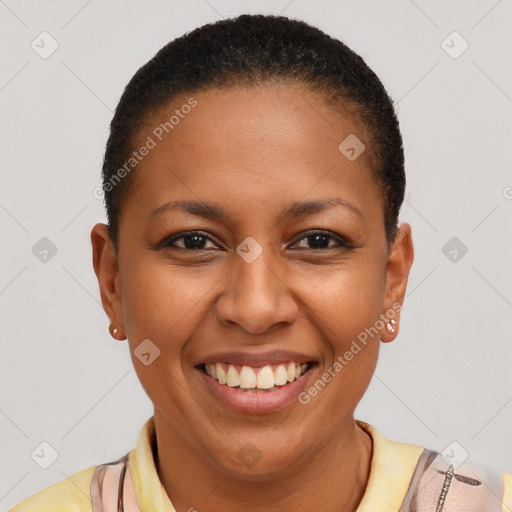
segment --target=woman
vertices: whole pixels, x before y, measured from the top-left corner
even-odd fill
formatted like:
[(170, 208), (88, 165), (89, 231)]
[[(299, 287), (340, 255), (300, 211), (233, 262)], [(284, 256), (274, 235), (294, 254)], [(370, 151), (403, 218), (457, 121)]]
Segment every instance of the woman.
[(405, 187), (403, 143), (393, 105), (380, 81), (359, 56), (337, 40), (304, 23), (282, 17), (246, 15), (200, 27), (167, 45), (136, 73), (124, 91), (113, 119), (102, 172), (109, 225), (97, 224), (91, 234), (95, 270), (113, 338), (128, 341), (137, 376), (154, 405), (154, 416), (147, 420), (134, 449), (119, 460), (86, 469), (20, 503), (12, 512), (35, 510), (172, 511), (305, 510), (385, 512), (432, 510), (509, 510), (512, 505), (512, 474), (498, 475), (472, 463), (451, 460), (423, 447), (388, 440), (372, 426), (354, 418), (354, 411), (369, 384), (378, 359), (379, 345), (396, 339), (413, 253), (410, 225), (397, 223)]

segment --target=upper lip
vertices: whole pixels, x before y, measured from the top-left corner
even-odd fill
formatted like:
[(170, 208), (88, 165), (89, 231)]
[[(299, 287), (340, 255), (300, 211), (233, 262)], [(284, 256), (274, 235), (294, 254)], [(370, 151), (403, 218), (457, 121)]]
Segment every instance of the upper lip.
[(196, 366), (203, 364), (213, 364), (219, 362), (230, 364), (253, 366), (258, 366), (273, 365), (282, 363), (293, 362), (302, 363), (316, 361), (313, 357), (295, 352), (283, 350), (274, 350), (272, 351), (260, 352), (232, 351), (218, 352), (204, 357), (197, 362)]

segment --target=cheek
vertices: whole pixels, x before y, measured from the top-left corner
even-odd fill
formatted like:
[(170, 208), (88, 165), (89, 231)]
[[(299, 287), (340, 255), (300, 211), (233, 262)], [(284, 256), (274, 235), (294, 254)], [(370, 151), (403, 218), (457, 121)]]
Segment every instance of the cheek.
[(162, 261), (149, 261), (142, 258), (125, 266), (121, 272), (124, 320), (129, 339), (135, 345), (148, 337), (161, 347), (165, 346), (167, 352), (180, 350), (181, 346), (192, 333), (194, 326), (212, 288), (211, 277), (206, 270), (188, 269), (184, 267), (173, 267)]
[[(182, 357), (184, 347), (205, 314), (208, 293), (212, 288), (211, 282), (206, 279), (207, 274), (171, 266), (162, 261), (150, 261), (143, 258), (135, 259), (123, 266), (121, 271), (122, 287), (123, 313), (133, 364), (141, 384), (152, 401), (162, 410), (171, 410), (186, 417), (190, 397), (186, 390), (187, 386)], [(150, 362), (146, 365), (142, 357), (143, 352), (149, 352)], [(152, 341), (149, 345), (145, 340)]]
[(382, 311), (385, 283), (385, 277), (381, 262), (362, 260), (360, 262), (347, 265), (336, 270), (330, 269), (320, 272), (305, 273), (300, 277), (303, 299), (313, 317), (319, 321), (319, 326), (336, 354), (343, 353), (358, 336), (368, 328), (376, 323)]

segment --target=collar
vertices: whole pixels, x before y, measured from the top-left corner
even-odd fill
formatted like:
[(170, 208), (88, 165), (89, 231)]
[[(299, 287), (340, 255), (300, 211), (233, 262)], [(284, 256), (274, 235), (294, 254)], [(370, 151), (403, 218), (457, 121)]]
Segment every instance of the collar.
[[(419, 458), (425, 448), (411, 444), (396, 442), (388, 439), (366, 422), (356, 420), (357, 425), (371, 436), (373, 443), (373, 449), (369, 480), (364, 495), (357, 512), (398, 512), (406, 494)], [(139, 434), (135, 448), (129, 454), (130, 467), (133, 484), (137, 500), (141, 511), (150, 510), (154, 512), (176, 512), (158, 476), (155, 464), (157, 451), (154, 416), (147, 420)]]
[(135, 447), (129, 454), (129, 461), (132, 480), (137, 502), (141, 511), (164, 512), (176, 512), (159, 478), (155, 464), (157, 450), (154, 415), (147, 420), (139, 434)]
[(425, 448), (411, 444), (393, 441), (382, 435), (377, 429), (365, 422), (356, 419), (357, 424), (371, 436), (373, 441), (373, 451), (369, 478), (366, 490), (359, 506), (357, 512), (374, 512), (378, 510), (384, 512), (398, 512), (407, 492), (419, 458), (423, 452)]

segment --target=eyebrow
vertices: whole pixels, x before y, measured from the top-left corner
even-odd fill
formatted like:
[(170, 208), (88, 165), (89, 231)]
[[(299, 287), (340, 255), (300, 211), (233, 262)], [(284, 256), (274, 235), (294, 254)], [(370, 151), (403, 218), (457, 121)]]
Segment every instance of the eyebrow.
[[(217, 204), (200, 201), (180, 200), (165, 203), (155, 208), (149, 213), (149, 219), (164, 212), (179, 210), (198, 216), (209, 219), (220, 220), (229, 219), (233, 216), (223, 208)], [(282, 211), (279, 218), (295, 218), (318, 213), (328, 208), (339, 205), (349, 209), (361, 216), (363, 215), (360, 209), (348, 201), (337, 198), (329, 198), (321, 200), (314, 200), (298, 202), (294, 202)]]

